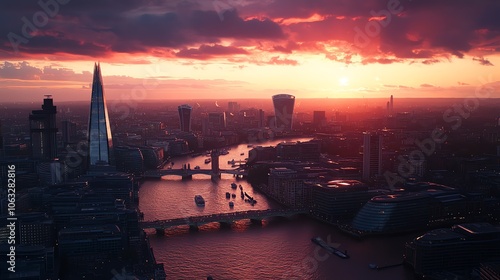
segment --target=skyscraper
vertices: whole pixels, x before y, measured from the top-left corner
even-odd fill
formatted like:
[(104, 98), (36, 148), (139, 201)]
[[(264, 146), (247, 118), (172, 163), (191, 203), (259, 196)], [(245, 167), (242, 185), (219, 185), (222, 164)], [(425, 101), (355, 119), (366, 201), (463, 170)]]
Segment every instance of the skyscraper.
[(292, 127), (293, 114), (295, 99), (294, 95), (284, 94), (280, 94), (272, 96), (275, 114), (275, 121), (274, 128), (283, 131), (291, 131)]
[(364, 141), (363, 152), (363, 167), (362, 174), (363, 180), (368, 180), (374, 176), (382, 174), (382, 135), (374, 133), (365, 132), (363, 137)]
[(212, 113), (208, 113), (208, 125), (210, 130), (217, 131), (224, 130), (226, 127), (226, 116), (225, 112), (210, 112)]
[(313, 125), (316, 127), (321, 127), (325, 125), (326, 123), (326, 112), (324, 111), (314, 111), (313, 114)]
[(4, 143), (3, 135), (2, 124), (2, 120), (0, 120), (0, 156), (3, 156), (3, 150), (4, 148), (3, 149)]
[(33, 110), (31, 115), (29, 117), (32, 155), (34, 159), (49, 160), (56, 158), (57, 154), (57, 140), (56, 135), (57, 131), (56, 120), (57, 107), (53, 105), (53, 100), (50, 95), (47, 95), (42, 106), (42, 110)]
[(258, 127), (261, 128), (265, 127), (264, 112), (262, 109), (259, 109), (258, 122)]
[(229, 101), (228, 104), (228, 112), (230, 113), (234, 113), (238, 112), (240, 107), (238, 103), (233, 101)]
[(69, 120), (63, 120), (61, 123), (62, 139), (63, 143), (66, 147), (67, 144), (75, 143), (77, 138), (77, 124)]
[(190, 105), (186, 104), (178, 106), (178, 109), (180, 121), (180, 127), (181, 131), (186, 132), (190, 132), (191, 130), (191, 116), (192, 108)]
[(394, 116), (394, 104), (393, 95), (390, 96), (389, 112), (390, 116)]
[(110, 128), (109, 117), (106, 104), (106, 100), (104, 94), (103, 84), (100, 66), (99, 64), (95, 64), (93, 79), (91, 100), (88, 129), (89, 165), (104, 164), (112, 165), (113, 147), (112, 136)]

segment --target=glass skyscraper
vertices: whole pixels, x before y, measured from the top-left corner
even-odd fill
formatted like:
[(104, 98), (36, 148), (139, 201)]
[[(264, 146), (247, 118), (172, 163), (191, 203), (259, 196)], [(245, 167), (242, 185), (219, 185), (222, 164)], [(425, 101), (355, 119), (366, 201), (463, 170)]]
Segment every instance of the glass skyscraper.
[(190, 132), (191, 130), (191, 117), (192, 107), (189, 105), (186, 104), (178, 106), (179, 117), (180, 119), (180, 127), (181, 131), (186, 132)]
[(364, 144), (363, 147), (363, 169), (362, 174), (363, 180), (368, 180), (372, 178), (377, 175), (382, 175), (382, 135), (375, 133), (365, 132), (363, 135)]
[(104, 164), (113, 165), (112, 161), (113, 145), (108, 113), (104, 93), (100, 64), (95, 64), (93, 79), (91, 101), (88, 130), (88, 142), (89, 152), (88, 157), (89, 161), (89, 165), (99, 165)]
[(293, 109), (294, 111), (295, 96), (287, 94), (280, 94), (272, 96), (275, 114), (275, 123), (273, 127), (281, 131), (291, 131), (292, 127)]

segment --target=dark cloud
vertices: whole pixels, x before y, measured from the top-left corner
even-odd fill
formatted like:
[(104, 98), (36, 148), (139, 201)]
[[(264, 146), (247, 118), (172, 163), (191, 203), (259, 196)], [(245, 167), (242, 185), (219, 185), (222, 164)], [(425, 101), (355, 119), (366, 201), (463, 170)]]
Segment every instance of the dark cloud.
[(436, 86), (429, 84), (421, 84), (420, 87), (429, 88), (433, 88)]
[(75, 73), (72, 69), (64, 68), (56, 68), (51, 66), (47, 66), (43, 68), (39, 68), (31, 65), (28, 62), (24, 61), (23, 62), (15, 63), (5, 62), (2, 64), (0, 64), (0, 78), (5, 79), (34, 80), (42, 80), (65, 81), (81, 81), (86, 82), (91, 81), (92, 77), (90, 71), (85, 71), (81, 73)]
[(31, 66), (27, 62), (23, 62), (16, 64), (8, 62), (4, 62), (3, 65), (0, 65), (0, 78), (7, 79), (35, 80), (39, 80), (43, 72), (41, 69)]
[(278, 56), (271, 58), (268, 63), (270, 64), (279, 65), (291, 65), (295, 66), (299, 64), (298, 63), (296, 60), (288, 59), (284, 58), (282, 59)]
[(491, 62), (483, 57), (475, 57), (474, 56), (473, 61), (478, 61), (481, 65), (488, 66), (494, 66)]
[(274, 41), (285, 37), (281, 27), (276, 23), (266, 18), (259, 19), (255, 18), (245, 19), (241, 18), (236, 10), (225, 11), (223, 21), (215, 10), (198, 10), (202, 6), (192, 1), (139, 1), (121, 1), (115, 0), (93, 1), (71, 1), (66, 5), (59, 5), (58, 12), (42, 26), (35, 26), (23, 34), (24, 22), (20, 19), (26, 16), (31, 25), (33, 13), (43, 11), (36, 1), (16, 2), (9, 6), (4, 1), (0, 3), (0, 42), (0, 57), (25, 57), (35, 54), (66, 54), (96, 57), (104, 57), (117, 53), (151, 53), (162, 56), (171, 54), (173, 50), (218, 43), (223, 39), (242, 40), (259, 40)]
[[(218, 7), (213, 1), (197, 0), (175, 0), (171, 1), (151, 0), (103, 0), (71, 1), (59, 7), (44, 25), (28, 31), (28, 37), (23, 35), (23, 18), (33, 22), (33, 15), (44, 10), (36, 0), (21, 1), (0, 1), (0, 57), (5, 58), (45, 55), (72, 55), (96, 58), (112, 56), (117, 53), (147, 53), (161, 57), (179, 57), (205, 59), (219, 55), (206, 46), (229, 45), (236, 47), (255, 46), (272, 58), (277, 54), (322, 53), (329, 59), (350, 63), (353, 55), (362, 55), (362, 63), (390, 63), (410, 61), (431, 64), (447, 61), (452, 57), (462, 58), (466, 55), (472, 55), (481, 65), (492, 65), (484, 56), (500, 52), (500, 0), (440, 0), (399, 1), (389, 0), (278, 0), (224, 1), (224, 7)], [(18, 42), (18, 53), (14, 53), (14, 49), (9, 39), (9, 34), (15, 34), (24, 42)], [(395, 3), (396, 12), (389, 13), (388, 3)], [(225, 49), (227, 56), (235, 53)]]
[(231, 55), (238, 54), (248, 54), (248, 52), (243, 49), (235, 47), (229, 46), (223, 46), (215, 44), (216, 45), (202, 45), (198, 48), (186, 48), (181, 50), (175, 54), (178, 57), (199, 59), (203, 60), (211, 58), (217, 56)]

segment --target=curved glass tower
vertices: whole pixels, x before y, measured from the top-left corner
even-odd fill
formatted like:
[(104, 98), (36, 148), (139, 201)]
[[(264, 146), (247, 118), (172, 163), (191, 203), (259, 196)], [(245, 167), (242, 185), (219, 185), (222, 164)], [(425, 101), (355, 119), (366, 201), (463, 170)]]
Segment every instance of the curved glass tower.
[(191, 130), (191, 114), (192, 108), (191, 106), (187, 104), (183, 104), (183, 105), (178, 106), (178, 109), (180, 121), (180, 127), (181, 131), (186, 132), (190, 132)]
[(99, 64), (95, 64), (93, 79), (91, 101), (88, 130), (88, 142), (89, 152), (88, 156), (89, 160), (89, 165), (112, 165), (112, 151), (113, 147), (112, 136), (110, 128), (109, 117), (106, 104), (106, 100), (104, 94), (102, 78), (101, 72)]
[(275, 114), (275, 121), (274, 128), (275, 128), (281, 131), (291, 131), (292, 127), (293, 109), (294, 111), (295, 96), (287, 94), (280, 94), (272, 96)]

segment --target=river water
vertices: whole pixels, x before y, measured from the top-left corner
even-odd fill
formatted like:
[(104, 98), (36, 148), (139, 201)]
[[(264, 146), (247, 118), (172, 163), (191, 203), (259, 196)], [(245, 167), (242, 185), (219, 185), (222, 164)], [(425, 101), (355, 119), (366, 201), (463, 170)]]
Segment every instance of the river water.
[[(168, 229), (163, 236), (147, 230), (157, 261), (164, 263), (168, 279), (206, 279), (210, 274), (215, 280), (222, 279), (414, 279), (411, 269), (402, 266), (381, 270), (371, 270), (369, 264), (387, 265), (401, 262), (405, 242), (412, 239), (418, 234), (384, 237), (373, 237), (359, 240), (342, 233), (331, 226), (319, 222), (304, 216), (299, 216), (289, 219), (276, 218), (264, 221), (260, 224), (253, 224), (248, 220), (241, 220), (229, 226), (220, 226), (217, 222), (201, 226), (198, 231), (192, 231), (186, 226)], [(280, 208), (278, 204), (268, 199), (244, 180), (235, 180), (232, 175), (222, 175), (221, 181), (213, 182), (208, 176), (194, 175), (193, 180), (183, 181), (178, 177), (168, 175), (160, 180), (148, 180), (143, 182), (140, 191), (140, 208), (144, 215), (145, 220), (164, 219), (238, 211)], [(220, 165), (222, 169), (231, 167), (226, 161), (243, 159), (248, 156), (249, 147), (244, 144), (230, 148), (229, 154), (220, 156)], [(311, 241), (314, 236), (321, 236), (324, 240), (336, 245), (342, 251), (347, 250), (350, 259), (342, 259), (334, 255), (330, 255)], [(174, 168), (179, 168), (184, 164), (190, 163), (191, 167), (210, 168), (210, 164), (204, 164), (205, 156), (193, 157), (174, 158)], [(239, 190), (232, 190), (229, 185), (233, 182), (242, 186), (244, 190), (258, 202), (253, 206), (241, 199)], [(202, 195), (206, 202), (204, 207), (195, 206), (194, 196), (198, 194)], [(226, 199), (225, 192), (236, 193), (236, 198)], [(272, 141), (261, 145), (274, 145), (280, 141)], [(229, 208), (228, 201), (234, 201), (234, 208)]]

